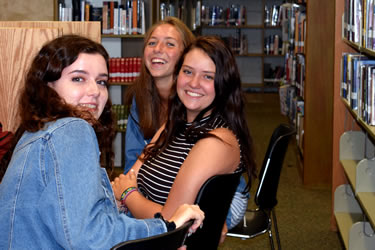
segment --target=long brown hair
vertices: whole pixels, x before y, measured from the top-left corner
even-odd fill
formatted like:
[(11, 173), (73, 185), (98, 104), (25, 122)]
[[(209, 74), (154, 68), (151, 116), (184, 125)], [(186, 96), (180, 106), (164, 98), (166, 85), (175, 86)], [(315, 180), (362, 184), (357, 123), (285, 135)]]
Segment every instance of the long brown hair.
[(81, 53), (94, 54), (99, 54), (104, 57), (107, 65), (107, 71), (109, 68), (109, 56), (102, 45), (91, 40), (77, 35), (66, 35), (55, 39), (45, 44), (33, 60), (31, 65), (26, 75), (24, 88), (22, 89), (19, 101), (19, 108), (18, 112), (21, 119), (20, 125), (15, 134), (11, 149), (3, 158), (0, 164), (0, 180), (1, 180), (10, 161), (11, 156), (16, 144), (25, 131), (34, 132), (42, 129), (46, 123), (65, 117), (77, 117), (87, 120), (93, 127), (97, 136), (100, 149), (102, 153), (100, 157), (106, 157), (106, 166), (107, 170), (112, 170), (113, 166), (113, 155), (112, 142), (115, 135), (114, 117), (111, 108), (111, 102), (109, 99), (105, 105), (103, 112), (98, 120), (93, 117), (90, 112), (80, 111), (75, 107), (66, 103), (57, 93), (57, 92), (48, 86), (48, 83), (58, 80), (61, 76), (63, 69), (74, 63)]
[[(225, 120), (240, 142), (241, 160), (249, 178), (247, 190), (251, 185), (251, 181), (256, 175), (256, 167), (253, 141), (247, 125), (244, 109), (245, 105), (244, 96), (241, 87), (241, 81), (239, 72), (234, 55), (230, 48), (219, 38), (214, 36), (203, 36), (197, 38), (190, 46), (186, 48), (176, 65), (174, 74), (176, 79), (185, 57), (188, 52), (194, 49), (200, 49), (209, 56), (216, 66), (216, 70), (214, 83), (215, 91), (215, 97), (212, 103), (198, 114), (192, 124), (185, 133), (188, 139), (193, 143), (202, 138), (214, 136), (213, 134), (207, 132), (206, 127), (217, 118), (220, 117)], [(172, 141), (178, 130), (186, 124), (186, 108), (179, 98), (176, 91), (176, 83), (172, 89), (168, 113), (168, 117), (165, 128), (156, 142), (145, 147), (143, 161), (154, 157), (166, 148), (169, 142)], [(197, 126), (197, 124), (203, 117), (205, 113), (212, 109), (210, 117), (205, 126)]]
[[(141, 130), (147, 139), (152, 138), (155, 133), (166, 119), (166, 116), (162, 114), (161, 98), (154, 83), (153, 78), (145, 65), (144, 58), (142, 58), (141, 71), (139, 76), (134, 84), (128, 88), (125, 99), (125, 103), (130, 107), (130, 106), (134, 97), (136, 102), (138, 111), (139, 120), (138, 122)], [(152, 26), (147, 32), (144, 40), (143, 53), (154, 30), (161, 25), (166, 24), (172, 25), (179, 33), (183, 42), (184, 49), (195, 39), (194, 35), (186, 25), (180, 20), (174, 17), (168, 17), (164, 20), (162, 20)]]

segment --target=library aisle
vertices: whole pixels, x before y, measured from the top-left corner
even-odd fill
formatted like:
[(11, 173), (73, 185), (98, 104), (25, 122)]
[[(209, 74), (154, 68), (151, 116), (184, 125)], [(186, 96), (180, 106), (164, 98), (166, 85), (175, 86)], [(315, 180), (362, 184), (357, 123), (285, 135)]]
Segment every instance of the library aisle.
[[(338, 234), (330, 230), (331, 208), (331, 187), (310, 188), (303, 185), (299, 167), (297, 163), (295, 140), (289, 146), (282, 171), (278, 192), (278, 204), (276, 207), (276, 213), (282, 249), (316, 249), (325, 250), (344, 249)], [(247, 117), (250, 129), (255, 143), (257, 164), (259, 169), (262, 163), (264, 155), (268, 145), (269, 139), (274, 129), (279, 124), (288, 122), (287, 117), (280, 115), (279, 95), (270, 93), (262, 94), (247, 94)], [(239, 238), (229, 237), (225, 240), (224, 244), (220, 245), (219, 250), (246, 249), (270, 249), (268, 237), (268, 234), (264, 234), (253, 239), (247, 240), (242, 240)], [(254, 182), (251, 194), (253, 195), (258, 184)], [(254, 205), (253, 196), (249, 203), (249, 209)]]

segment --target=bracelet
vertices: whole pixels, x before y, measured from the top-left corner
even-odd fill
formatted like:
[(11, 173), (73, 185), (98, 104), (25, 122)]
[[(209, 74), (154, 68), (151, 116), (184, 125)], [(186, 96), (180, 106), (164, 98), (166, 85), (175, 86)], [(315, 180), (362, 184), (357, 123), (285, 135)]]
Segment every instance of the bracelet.
[(165, 224), (167, 229), (167, 233), (168, 232), (172, 231), (176, 229), (176, 225), (174, 221), (170, 222), (171, 221), (167, 221), (165, 220), (160, 212), (156, 213), (156, 215), (155, 213), (154, 218), (161, 219)]
[(126, 207), (125, 205), (125, 201), (126, 199), (132, 192), (137, 191), (139, 190), (135, 187), (130, 187), (126, 189), (122, 194), (120, 200), (122, 205)]

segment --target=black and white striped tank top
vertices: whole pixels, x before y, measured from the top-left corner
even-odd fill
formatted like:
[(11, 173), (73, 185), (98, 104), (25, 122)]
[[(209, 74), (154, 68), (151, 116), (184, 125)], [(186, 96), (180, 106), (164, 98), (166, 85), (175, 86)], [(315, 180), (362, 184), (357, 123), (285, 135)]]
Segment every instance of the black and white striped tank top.
[[(185, 128), (176, 135), (174, 140), (168, 144), (165, 150), (152, 159), (145, 161), (140, 169), (137, 177), (138, 189), (146, 198), (159, 204), (164, 205), (166, 201), (172, 185), (181, 166), (192, 148), (196, 144), (189, 143), (185, 135), (186, 130), (192, 123), (186, 123)], [(198, 126), (206, 126), (207, 132), (217, 128), (228, 128), (227, 123), (221, 118), (216, 118), (213, 122), (207, 123), (210, 117), (209, 116), (204, 118), (199, 122)], [(241, 163), (239, 167), (236, 171), (240, 170)]]

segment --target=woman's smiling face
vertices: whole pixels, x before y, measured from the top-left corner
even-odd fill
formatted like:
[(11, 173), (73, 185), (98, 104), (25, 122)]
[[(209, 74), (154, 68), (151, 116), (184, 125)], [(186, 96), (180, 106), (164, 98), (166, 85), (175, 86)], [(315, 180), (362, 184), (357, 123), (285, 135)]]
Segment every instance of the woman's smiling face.
[[(215, 98), (215, 80), (216, 66), (209, 56), (202, 50), (197, 48), (194, 48), (185, 55), (184, 61), (178, 75), (177, 82), (177, 94), (187, 110), (187, 121), (192, 122), (198, 114), (212, 103)], [(210, 115), (210, 111), (204, 115)]]
[(144, 52), (145, 64), (151, 75), (155, 78), (168, 78), (172, 79), (173, 74), (175, 65), (179, 58), (184, 48), (183, 42), (180, 34), (175, 27), (169, 24), (162, 24), (155, 29), (152, 33), (146, 45)]
[(67, 103), (90, 111), (97, 120), (102, 113), (105, 105), (108, 99), (108, 91), (107, 87), (108, 77), (108, 71), (105, 59), (101, 54), (93, 54), (81, 53), (74, 63), (63, 69), (61, 76), (57, 81), (48, 83), (48, 85), (56, 91), (60, 97), (64, 99)]

